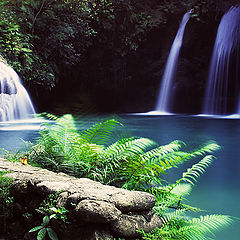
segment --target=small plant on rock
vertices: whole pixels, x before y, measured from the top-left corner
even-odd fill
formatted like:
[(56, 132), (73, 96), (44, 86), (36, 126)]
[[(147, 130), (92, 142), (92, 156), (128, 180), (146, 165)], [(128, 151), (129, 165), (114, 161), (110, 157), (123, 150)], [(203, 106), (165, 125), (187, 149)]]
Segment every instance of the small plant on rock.
[(51, 240), (58, 240), (57, 234), (55, 232), (51, 227), (50, 225), (50, 221), (52, 217), (52, 214), (51, 216), (47, 216), (43, 217), (43, 219), (41, 225), (37, 226), (33, 228), (29, 231), (30, 233), (33, 232), (38, 231), (37, 238), (37, 240), (41, 240), (45, 239), (47, 235), (48, 235)]
[(56, 220), (59, 225), (64, 228), (65, 228), (67, 223), (67, 218), (68, 210), (63, 207), (58, 207), (56, 206), (58, 195), (59, 197), (60, 192), (59, 192), (55, 194), (50, 194), (47, 199), (42, 202), (42, 203), (36, 211), (41, 214), (44, 215), (42, 222), (40, 225), (33, 228), (28, 232), (31, 232), (29, 233), (38, 231), (37, 238), (37, 240), (42, 240), (46, 238), (47, 235), (51, 240), (58, 240), (58, 237), (51, 223), (52, 223), (53, 220)]

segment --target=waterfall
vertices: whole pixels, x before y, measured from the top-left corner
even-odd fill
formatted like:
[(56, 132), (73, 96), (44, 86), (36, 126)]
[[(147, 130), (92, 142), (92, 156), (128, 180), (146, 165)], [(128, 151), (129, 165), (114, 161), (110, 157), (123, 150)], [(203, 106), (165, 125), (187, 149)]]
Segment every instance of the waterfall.
[(171, 48), (165, 68), (164, 73), (162, 79), (161, 86), (158, 97), (157, 104), (155, 110), (156, 111), (164, 113), (168, 113), (168, 111), (171, 99), (171, 91), (172, 81), (173, 81), (177, 66), (180, 50), (182, 45), (183, 37), (186, 25), (190, 17), (191, 11), (189, 11), (183, 16), (182, 20), (175, 38)]
[(26, 90), (21, 83), (20, 79), (15, 71), (0, 57), (0, 121), (7, 121), (12, 120), (25, 119), (31, 117), (35, 112), (33, 105), (29, 96)]
[(223, 115), (232, 113), (236, 113), (240, 114), (240, 73), (239, 75), (240, 59), (240, 5), (234, 6), (236, 7), (231, 7), (229, 11), (223, 16), (219, 25), (216, 38), (213, 52), (211, 62), (209, 74), (208, 79), (208, 83), (206, 91), (203, 110), (204, 114), (217, 115)]

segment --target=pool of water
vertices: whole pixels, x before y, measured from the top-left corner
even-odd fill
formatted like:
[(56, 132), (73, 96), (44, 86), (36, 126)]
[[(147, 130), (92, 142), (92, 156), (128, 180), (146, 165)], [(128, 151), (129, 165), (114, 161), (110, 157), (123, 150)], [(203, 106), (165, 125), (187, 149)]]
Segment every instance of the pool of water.
[[(213, 213), (230, 215), (240, 218), (240, 206), (239, 202), (240, 196), (240, 119), (225, 119), (179, 116), (124, 116), (124, 121), (130, 131), (135, 135), (146, 137), (156, 140), (161, 145), (166, 144), (177, 139), (184, 141), (190, 147), (194, 148), (202, 145), (210, 140), (214, 140), (221, 146), (221, 150), (215, 153), (216, 159), (213, 163), (207, 170), (205, 174), (201, 176), (198, 183), (193, 189), (192, 193), (187, 199), (189, 204), (206, 210), (202, 215)], [(240, 221), (236, 221), (232, 226), (216, 234), (215, 240), (224, 240), (229, 239), (234, 240), (238, 240), (240, 235)], [(191, 166), (191, 161), (178, 168), (169, 171), (169, 180), (172, 181), (181, 177), (181, 173)]]
[[(215, 141), (223, 148), (215, 154), (216, 159), (203, 176), (199, 180), (198, 184), (194, 188), (192, 193), (188, 198), (189, 204), (206, 210), (203, 214), (217, 213), (231, 215), (240, 218), (240, 203), (239, 205), (240, 194), (240, 119), (224, 119), (200, 117), (180, 116), (150, 116), (122, 115), (117, 119), (125, 124), (127, 132), (131, 135), (146, 137), (153, 139), (161, 145), (166, 144), (176, 139), (184, 141), (190, 148), (196, 148), (211, 140)], [(24, 122), (20, 123), (0, 123), (0, 147), (10, 150), (16, 150), (24, 145), (22, 139), (25, 141), (31, 141), (37, 138), (40, 126), (39, 122)], [(216, 234), (215, 240), (224, 240), (229, 239), (234, 240), (238, 240), (240, 235), (240, 220), (230, 227)], [(168, 180), (173, 181), (181, 177), (181, 173), (191, 166), (193, 162), (188, 162), (179, 168), (170, 170)], [(88, 127), (104, 118), (102, 117), (95, 117), (93, 118), (83, 118), (77, 123), (80, 129)]]

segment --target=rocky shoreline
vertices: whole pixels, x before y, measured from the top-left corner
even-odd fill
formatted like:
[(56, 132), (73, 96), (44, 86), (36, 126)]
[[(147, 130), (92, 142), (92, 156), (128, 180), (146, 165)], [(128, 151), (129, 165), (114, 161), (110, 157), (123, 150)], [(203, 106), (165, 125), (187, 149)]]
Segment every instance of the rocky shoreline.
[[(156, 201), (154, 196), (148, 193), (137, 191), (131, 191), (101, 184), (92, 180), (83, 178), (79, 179), (72, 177), (62, 173), (56, 173), (43, 169), (15, 162), (10, 162), (4, 159), (0, 159), (0, 171), (9, 171), (5, 176), (12, 178), (13, 182), (11, 192), (15, 200), (14, 205), (16, 216), (29, 212), (33, 211), (41, 202), (47, 196), (61, 191), (56, 202), (58, 207), (64, 207), (69, 210), (69, 218), (72, 222), (70, 235), (64, 233), (61, 239), (68, 239), (69, 235), (73, 239), (94, 240), (92, 239), (104, 240), (113, 239), (119, 237), (126, 239), (133, 239), (139, 236), (138, 230), (142, 229), (147, 232), (161, 226), (161, 220), (154, 213), (152, 209)], [(26, 233), (23, 239), (31, 239), (30, 234)]]

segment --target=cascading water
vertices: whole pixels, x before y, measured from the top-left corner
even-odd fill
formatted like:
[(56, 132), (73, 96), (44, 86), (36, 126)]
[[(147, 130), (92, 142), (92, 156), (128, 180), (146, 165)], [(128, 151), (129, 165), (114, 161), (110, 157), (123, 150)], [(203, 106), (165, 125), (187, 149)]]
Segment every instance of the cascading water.
[(162, 79), (161, 87), (160, 89), (156, 107), (155, 111), (163, 113), (168, 113), (169, 111), (169, 107), (171, 100), (171, 89), (172, 81), (173, 81), (176, 70), (178, 60), (180, 51), (182, 44), (184, 33), (186, 25), (189, 20), (190, 16), (192, 10), (188, 12), (183, 16), (183, 17), (177, 33), (171, 48), (165, 68), (164, 73)]
[(5, 121), (22, 119), (26, 119), (30, 117), (36, 113), (30, 98), (26, 90), (23, 86), (16, 72), (0, 57), (0, 121)]
[(240, 63), (240, 5), (234, 6), (236, 7), (231, 7), (229, 11), (223, 16), (221, 21), (219, 25), (214, 47), (210, 68), (208, 79), (208, 84), (205, 97), (204, 104), (204, 114), (215, 115), (223, 115), (227, 114), (234, 113), (240, 114), (240, 69), (239, 71)]

